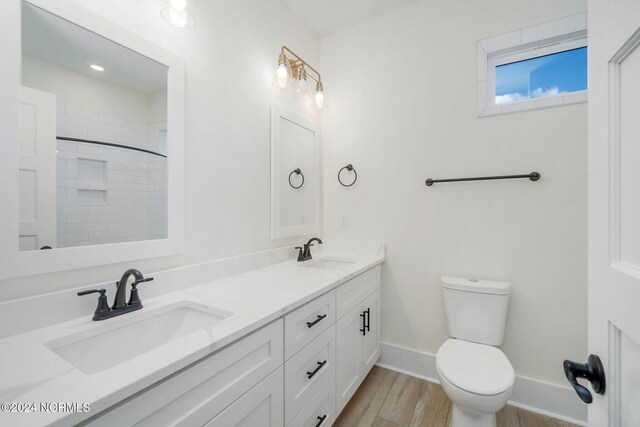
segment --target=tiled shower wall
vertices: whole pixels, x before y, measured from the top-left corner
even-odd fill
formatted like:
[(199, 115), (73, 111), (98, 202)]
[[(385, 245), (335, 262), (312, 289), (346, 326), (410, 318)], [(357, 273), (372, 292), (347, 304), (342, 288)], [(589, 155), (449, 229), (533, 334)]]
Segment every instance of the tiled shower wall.
[[(57, 247), (79, 246), (163, 238), (167, 236), (167, 159), (156, 155), (122, 148), (67, 141), (57, 141)], [(60, 104), (58, 110), (57, 135), (113, 143), (141, 148), (166, 154), (166, 123), (147, 125), (108, 115), (77, 109), (72, 106)]]

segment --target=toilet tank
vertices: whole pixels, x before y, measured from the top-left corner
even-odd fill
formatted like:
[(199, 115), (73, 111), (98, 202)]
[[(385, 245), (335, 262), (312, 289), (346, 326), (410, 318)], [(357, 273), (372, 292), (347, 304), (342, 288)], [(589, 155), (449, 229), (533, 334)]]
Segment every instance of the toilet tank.
[(449, 334), (455, 338), (478, 343), (497, 346), (503, 342), (510, 289), (510, 285), (504, 282), (447, 276), (442, 276), (442, 283), (444, 302)]

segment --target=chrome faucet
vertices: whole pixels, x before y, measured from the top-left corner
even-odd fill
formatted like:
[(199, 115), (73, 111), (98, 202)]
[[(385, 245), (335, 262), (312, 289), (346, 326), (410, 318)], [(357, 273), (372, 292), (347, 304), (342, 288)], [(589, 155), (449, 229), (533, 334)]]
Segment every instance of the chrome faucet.
[(311, 260), (312, 256), (310, 251), (310, 247), (313, 246), (313, 241), (318, 242), (318, 244), (323, 244), (322, 240), (316, 237), (310, 239), (307, 243), (302, 246), (304, 247), (295, 247), (297, 248), (294, 248), (299, 250), (297, 261), (301, 262), (304, 261)]
[[(110, 309), (107, 302), (106, 289), (95, 290), (97, 289), (78, 292), (77, 296), (82, 296), (95, 293), (99, 293), (98, 305), (94, 314), (93, 320), (102, 320), (121, 315), (133, 311), (141, 309), (143, 307), (140, 299), (138, 295), (137, 285), (144, 282), (152, 281), (154, 277), (145, 278), (139, 270), (133, 269), (128, 269), (122, 276), (120, 281), (116, 282), (117, 288), (113, 305)], [(131, 285), (130, 300), (126, 303), (126, 297), (127, 283), (130, 276), (134, 276), (134, 281)]]

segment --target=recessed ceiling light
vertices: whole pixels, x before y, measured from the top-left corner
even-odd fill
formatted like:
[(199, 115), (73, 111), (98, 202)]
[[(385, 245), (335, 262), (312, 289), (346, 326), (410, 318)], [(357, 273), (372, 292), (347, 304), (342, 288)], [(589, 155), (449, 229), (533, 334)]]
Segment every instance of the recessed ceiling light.
[(104, 71), (104, 67), (101, 66), (96, 64), (92, 64), (91, 66), (90, 64), (90, 68), (96, 71)]

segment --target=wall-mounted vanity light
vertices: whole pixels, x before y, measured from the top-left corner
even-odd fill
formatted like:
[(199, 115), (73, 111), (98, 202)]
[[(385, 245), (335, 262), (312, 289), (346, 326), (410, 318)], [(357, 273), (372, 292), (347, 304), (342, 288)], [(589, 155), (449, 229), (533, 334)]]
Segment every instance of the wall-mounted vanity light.
[[(318, 72), (299, 56), (285, 46), (282, 46), (278, 61), (278, 67), (276, 71), (276, 80), (277, 86), (284, 89), (289, 87), (293, 87), (293, 94), (294, 98), (304, 100), (309, 99), (313, 99), (311, 106), (316, 109), (321, 110), (327, 107), (320, 73)], [(313, 91), (312, 83), (307, 80), (310, 78), (315, 82), (315, 91)]]
[(190, 14), (187, 8), (187, 0), (169, 0), (167, 4), (162, 8), (161, 13), (162, 18), (167, 22), (179, 28), (192, 28), (195, 24), (195, 20)]

